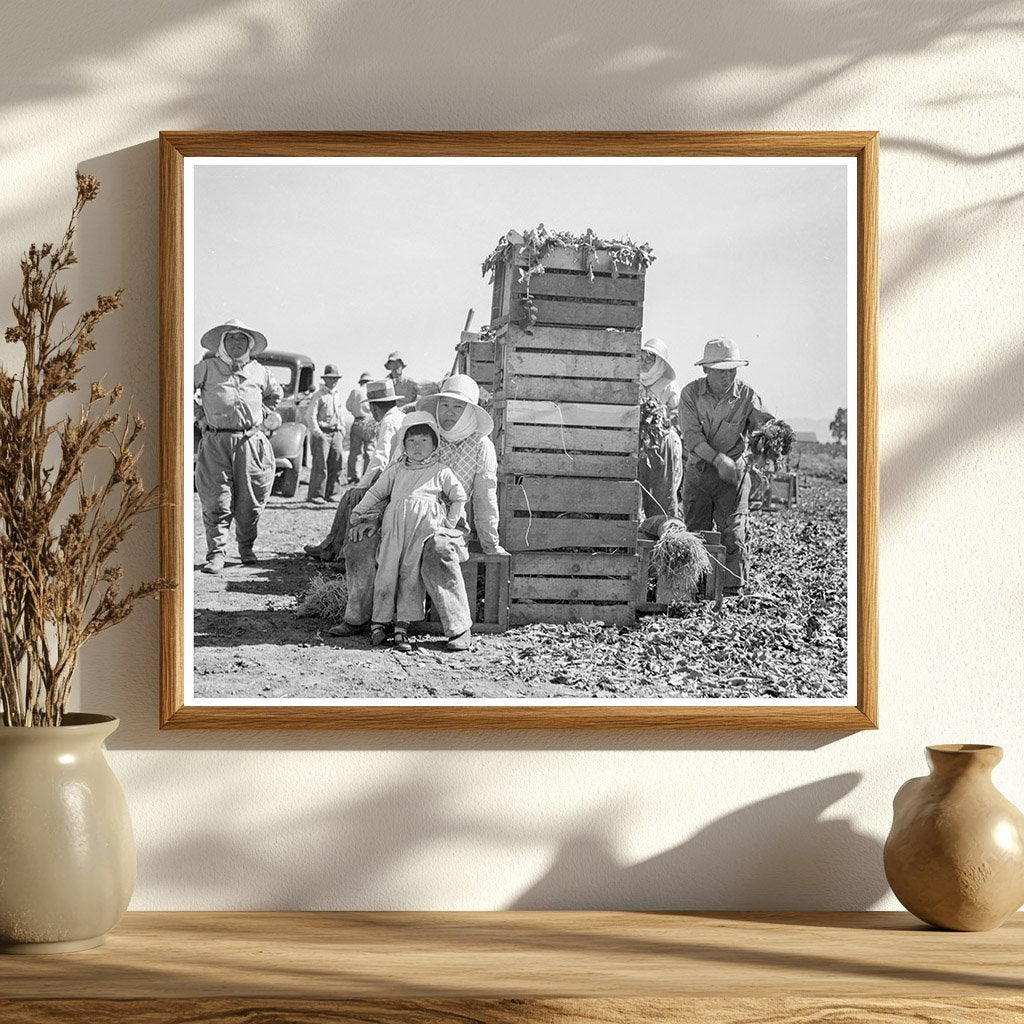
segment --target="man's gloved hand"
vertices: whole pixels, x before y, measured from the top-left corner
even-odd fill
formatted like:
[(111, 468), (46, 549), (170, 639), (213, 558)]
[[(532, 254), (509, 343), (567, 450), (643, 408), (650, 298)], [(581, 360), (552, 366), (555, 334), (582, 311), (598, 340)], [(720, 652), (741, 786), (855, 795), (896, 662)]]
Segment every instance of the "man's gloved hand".
[(740, 479), (740, 473), (736, 463), (733, 459), (723, 453), (718, 453), (715, 458), (713, 464), (721, 480), (734, 486), (738, 486)]

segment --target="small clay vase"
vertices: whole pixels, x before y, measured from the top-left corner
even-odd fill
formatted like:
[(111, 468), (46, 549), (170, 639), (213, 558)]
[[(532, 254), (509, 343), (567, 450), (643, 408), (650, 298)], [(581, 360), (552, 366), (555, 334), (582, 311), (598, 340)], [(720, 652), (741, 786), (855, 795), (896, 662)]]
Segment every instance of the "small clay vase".
[(931, 775), (907, 780), (893, 800), (893, 825), (884, 848), (884, 868), (889, 884), (902, 905), (921, 920), (940, 928), (963, 931), (981, 931), (996, 928), (1024, 904), (1024, 816), (992, 785), (991, 772), (1003, 757), (1003, 749), (991, 745), (953, 744), (926, 747)]

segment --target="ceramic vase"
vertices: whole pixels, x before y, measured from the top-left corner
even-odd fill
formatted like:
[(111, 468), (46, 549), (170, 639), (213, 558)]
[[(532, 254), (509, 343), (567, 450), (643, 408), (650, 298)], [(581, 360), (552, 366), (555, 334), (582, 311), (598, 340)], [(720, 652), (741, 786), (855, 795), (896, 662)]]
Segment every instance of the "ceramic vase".
[(931, 775), (906, 781), (894, 798), (892, 828), (884, 848), (884, 869), (891, 888), (905, 908), (925, 922), (946, 930), (978, 931), (996, 928), (1024, 904), (1024, 816), (995, 788), (990, 773), (1003, 756), (1002, 749), (993, 745), (935, 745), (926, 748)]
[(132, 830), (125, 796), (104, 755), (103, 742), (119, 725), (116, 717), (68, 713), (58, 727), (0, 727), (0, 951), (11, 953), (52, 953), (76, 951), (98, 946), (123, 915), (134, 888), (136, 863)]

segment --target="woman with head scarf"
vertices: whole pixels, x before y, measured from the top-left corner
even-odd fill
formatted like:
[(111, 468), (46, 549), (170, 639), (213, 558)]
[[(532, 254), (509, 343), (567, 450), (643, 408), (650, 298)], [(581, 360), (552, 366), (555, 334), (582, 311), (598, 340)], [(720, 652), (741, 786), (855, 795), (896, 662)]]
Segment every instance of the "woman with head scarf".
[(216, 574), (224, 568), (230, 526), (233, 518), (240, 559), (244, 565), (258, 562), (254, 549), (259, 519), (269, 497), (275, 474), (275, 460), (270, 440), (261, 429), (265, 413), (275, 408), (284, 395), (280, 384), (254, 357), (267, 348), (267, 337), (232, 319), (204, 333), (200, 343), (213, 357), (206, 357), (194, 368), (195, 418), (202, 431), (195, 463), (195, 482), (200, 498), (207, 541), (207, 557), (202, 571)]
[(675, 416), (679, 400), (680, 389), (676, 381), (676, 373), (668, 359), (667, 346), (660, 338), (646, 339), (641, 348), (641, 397), (643, 401), (643, 414), (646, 420), (657, 421), (657, 428), (649, 432), (656, 439), (640, 448), (639, 479), (642, 487), (641, 498), (645, 518), (661, 515), (675, 517), (678, 513), (678, 496), (683, 474), (683, 456), (681, 439), (675, 426)]

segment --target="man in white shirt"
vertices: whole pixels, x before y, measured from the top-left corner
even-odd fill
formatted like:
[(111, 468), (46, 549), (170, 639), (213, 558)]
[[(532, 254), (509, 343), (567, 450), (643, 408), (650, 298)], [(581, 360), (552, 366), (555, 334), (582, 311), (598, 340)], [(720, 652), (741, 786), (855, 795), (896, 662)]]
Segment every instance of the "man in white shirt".
[(312, 397), (306, 409), (306, 423), (309, 430), (312, 463), (306, 500), (313, 502), (331, 501), (338, 488), (344, 462), (344, 444), (347, 426), (345, 405), (338, 384), (342, 376), (335, 365), (327, 364), (321, 377), (323, 383)]
[(362, 478), (343, 494), (327, 537), (322, 542), (303, 546), (306, 554), (324, 561), (339, 561), (347, 530), (349, 514), (379, 474), (390, 462), (394, 443), (404, 416), (391, 379), (380, 380), (366, 384), (367, 398), (377, 428), (374, 446)]
[[(346, 408), (353, 418), (349, 436), (349, 448), (347, 466), (348, 483), (356, 483), (360, 477), (361, 473), (365, 473), (375, 436), (375, 423), (367, 397), (365, 385), (373, 379), (365, 370), (359, 377), (358, 386), (351, 391), (346, 401)], [(362, 460), (362, 471), (358, 470), (360, 456)]]

